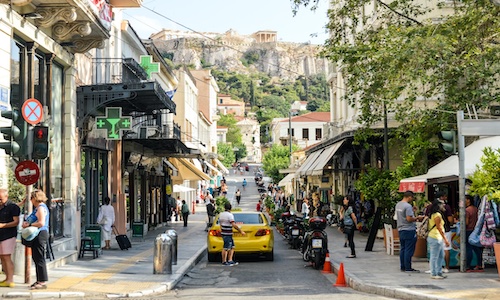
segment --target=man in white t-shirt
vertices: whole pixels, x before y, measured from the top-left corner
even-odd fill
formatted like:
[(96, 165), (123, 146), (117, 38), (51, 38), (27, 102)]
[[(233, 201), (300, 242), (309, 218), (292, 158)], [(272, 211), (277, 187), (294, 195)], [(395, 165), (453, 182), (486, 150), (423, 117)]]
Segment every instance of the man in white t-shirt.
[(221, 228), (221, 232), (224, 243), (222, 253), (222, 264), (226, 266), (233, 266), (239, 263), (233, 261), (234, 247), (233, 234), (232, 229), (234, 228), (238, 230), (242, 235), (246, 234), (240, 227), (235, 224), (234, 216), (231, 212), (231, 205), (228, 201), (225, 206), (225, 211), (220, 214), (219, 221)]

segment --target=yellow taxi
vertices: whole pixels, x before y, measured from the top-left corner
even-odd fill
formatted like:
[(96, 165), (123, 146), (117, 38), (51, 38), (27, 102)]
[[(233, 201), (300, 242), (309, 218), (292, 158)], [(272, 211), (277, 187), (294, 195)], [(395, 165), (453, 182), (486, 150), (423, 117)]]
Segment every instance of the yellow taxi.
[[(233, 238), (235, 245), (235, 254), (252, 254), (263, 255), (267, 261), (273, 261), (274, 257), (274, 233), (265, 215), (260, 212), (241, 212), (232, 212), (234, 216), (235, 222), (247, 235), (243, 235), (233, 228)], [(207, 238), (207, 244), (208, 260), (211, 262), (221, 261), (221, 254), (223, 246), (223, 242), (219, 220), (219, 215), (217, 215), (212, 227), (209, 230)]]

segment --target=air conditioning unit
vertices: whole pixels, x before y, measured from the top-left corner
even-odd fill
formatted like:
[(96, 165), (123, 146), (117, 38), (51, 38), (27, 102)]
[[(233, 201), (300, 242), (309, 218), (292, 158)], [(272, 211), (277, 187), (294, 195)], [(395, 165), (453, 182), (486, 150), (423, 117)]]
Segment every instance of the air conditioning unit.
[(500, 116), (500, 106), (490, 106), (490, 111), (491, 115), (496, 116)]
[(146, 139), (151, 137), (158, 136), (160, 132), (159, 128), (156, 126), (144, 126), (140, 128), (139, 137), (141, 139)]

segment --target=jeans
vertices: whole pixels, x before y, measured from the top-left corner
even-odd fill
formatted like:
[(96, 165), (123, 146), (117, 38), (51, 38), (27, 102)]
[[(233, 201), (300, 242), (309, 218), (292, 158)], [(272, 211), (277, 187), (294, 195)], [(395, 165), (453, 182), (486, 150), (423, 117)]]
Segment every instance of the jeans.
[(354, 238), (354, 234), (355, 228), (354, 230), (354, 225), (346, 225), (345, 230), (346, 235), (347, 233), (347, 237), (351, 251), (351, 255), (355, 256), (356, 254), (355, 250), (355, 246), (353, 238)]
[(471, 266), (473, 257), (473, 254), (475, 254), (477, 262), (477, 267), (482, 267), (482, 260), (483, 260), (482, 256), (483, 248), (472, 245), (468, 242), (469, 236), (471, 235), (472, 231), (466, 231), (466, 268), (468, 269), (473, 268), (476, 266)]
[(411, 262), (415, 249), (417, 238), (416, 234), (416, 230), (403, 230), (399, 232), (400, 246), (400, 270), (412, 270)]
[(443, 240), (439, 240), (431, 237), (427, 237), (427, 243), (429, 248), (430, 254), (429, 263), (431, 272), (431, 276), (443, 275), (442, 274), (442, 269), (444, 258), (444, 244)]

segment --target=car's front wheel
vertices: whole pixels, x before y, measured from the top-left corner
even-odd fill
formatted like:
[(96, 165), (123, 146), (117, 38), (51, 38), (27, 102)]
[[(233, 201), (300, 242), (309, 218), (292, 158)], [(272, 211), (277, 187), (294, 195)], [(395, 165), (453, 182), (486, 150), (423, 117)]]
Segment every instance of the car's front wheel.
[(218, 253), (211, 253), (207, 251), (208, 257), (208, 261), (211, 262), (215, 262), (219, 259), (217, 258), (221, 256), (218, 255)]

